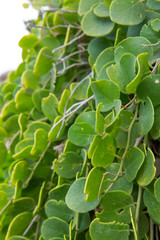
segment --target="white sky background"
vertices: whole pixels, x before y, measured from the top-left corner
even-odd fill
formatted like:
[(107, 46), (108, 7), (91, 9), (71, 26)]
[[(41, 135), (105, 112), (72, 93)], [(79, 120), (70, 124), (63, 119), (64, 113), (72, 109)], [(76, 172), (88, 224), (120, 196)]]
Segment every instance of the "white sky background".
[(21, 53), (21, 49), (18, 45), (19, 40), (25, 35), (29, 33), (26, 29), (25, 26), (24, 21), (32, 19), (36, 19), (38, 15), (38, 11), (37, 11), (30, 6), (30, 7), (26, 9), (23, 7), (23, 3), (28, 3), (28, 1), (26, 0), (5, 0), (3, 1), (1, 0), (0, 7), (0, 75), (7, 71), (14, 70), (16, 70), (18, 66), (22, 61)]

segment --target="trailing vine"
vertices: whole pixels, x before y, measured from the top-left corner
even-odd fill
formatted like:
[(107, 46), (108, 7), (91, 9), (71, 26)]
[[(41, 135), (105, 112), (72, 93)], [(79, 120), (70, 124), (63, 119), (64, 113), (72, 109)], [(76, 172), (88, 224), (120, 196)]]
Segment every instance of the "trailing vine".
[(25, 23), (29, 33), (19, 41), (19, 45), (22, 49), (22, 62), (15, 71), (10, 72), (8, 76), (0, 85), (0, 234), (0, 239), (11, 240), (83, 240), (100, 240), (105, 239), (118, 240), (148, 240), (159, 239), (160, 213), (160, 143), (160, 76), (159, 72), (160, 34), (160, 2), (156, 0), (45, 0), (30, 0), (30, 4), (40, 12), (37, 20), (32, 20)]

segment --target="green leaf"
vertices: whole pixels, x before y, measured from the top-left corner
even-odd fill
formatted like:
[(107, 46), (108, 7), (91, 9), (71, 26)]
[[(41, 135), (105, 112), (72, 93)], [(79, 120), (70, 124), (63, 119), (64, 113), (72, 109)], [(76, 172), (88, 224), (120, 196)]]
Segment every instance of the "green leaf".
[(96, 218), (95, 221), (94, 219), (90, 225), (90, 229), (89, 229), (91, 237), (92, 240), (97, 240), (97, 239), (101, 240), (106, 239), (111, 240), (109, 239), (115, 240), (119, 239), (120, 240), (128, 240), (129, 238), (129, 233), (130, 235), (129, 229), (129, 225), (125, 224), (116, 223), (116, 222), (109, 223), (105, 223), (98, 221), (100, 220)]
[[(79, 101), (85, 100), (87, 97), (87, 91), (90, 84), (90, 78), (87, 78), (86, 80), (79, 85), (77, 84), (79, 83), (72, 83), (70, 87), (71, 93), (74, 89), (74, 92), (72, 96), (73, 98)], [(78, 85), (77, 89), (75, 91), (74, 88)]]
[(21, 213), (14, 218), (10, 224), (8, 229), (7, 234), (5, 239), (7, 240), (11, 237), (15, 235), (22, 235), (30, 223), (32, 219), (33, 218), (32, 213), (28, 212), (25, 212)]
[(151, 135), (154, 140), (159, 138), (160, 136), (160, 107), (159, 105), (155, 107), (154, 110), (154, 123), (152, 128), (150, 132)]
[(105, 168), (110, 165), (113, 161), (115, 157), (116, 149), (116, 143), (114, 137), (108, 134), (105, 134), (107, 135), (103, 138), (101, 138), (101, 139), (95, 148), (92, 158), (92, 165), (96, 167), (96, 166), (100, 166)]
[(16, 108), (20, 111), (22, 112), (26, 112), (27, 110), (27, 112), (31, 111), (32, 107), (33, 109), (33, 104), (31, 95), (27, 93), (24, 89), (20, 89), (17, 93), (15, 97)]
[(2, 141), (0, 141), (0, 166), (2, 166), (5, 162), (7, 158), (8, 153), (7, 150), (7, 149), (4, 142)]
[[(68, 103), (69, 96), (70, 98), (70, 91), (67, 89), (65, 89), (62, 94), (61, 97), (60, 101), (59, 102), (58, 109), (59, 113), (63, 115), (64, 111), (68, 109), (70, 107), (72, 102), (70, 100)], [(67, 102), (67, 107), (66, 105)]]
[(14, 114), (18, 113), (18, 112), (16, 108), (16, 104), (14, 100), (10, 100), (12, 101), (7, 102), (4, 106), (2, 110), (1, 115), (2, 119), (5, 121), (6, 118)]
[(36, 89), (38, 86), (39, 82), (39, 78), (35, 76), (32, 70), (27, 70), (23, 72), (22, 76), (21, 81), (25, 89)]
[(120, 95), (120, 93), (117, 85), (114, 83), (108, 80), (99, 80), (91, 83), (91, 88), (95, 96), (96, 104), (97, 107), (98, 105), (98, 104), (102, 102), (103, 103), (101, 109), (102, 112), (108, 111), (112, 109), (113, 107), (113, 102), (115, 99), (119, 99)]
[(107, 48), (100, 53), (97, 58), (95, 64), (95, 69), (97, 74), (99, 73), (103, 66), (110, 62), (113, 62), (114, 60), (114, 47), (109, 47)]
[(12, 188), (12, 186), (5, 183), (1, 183), (0, 186), (0, 191), (3, 191), (7, 193), (8, 197), (8, 198), (12, 198), (14, 196), (15, 190), (13, 186)]
[(34, 74), (38, 77), (47, 73), (52, 67), (52, 65), (53, 61), (51, 57), (52, 57), (52, 53), (51, 53), (50, 49), (49, 49), (45, 47), (41, 49), (37, 57), (36, 62), (34, 68)]
[(112, 81), (118, 85), (121, 92), (126, 93), (128, 93), (127, 92), (126, 88), (129, 83), (135, 78), (135, 56), (129, 53), (126, 53), (121, 57), (120, 62), (110, 66), (110, 67), (107, 68), (107, 74), (110, 80)]
[(152, 75), (145, 77), (143, 81), (138, 85), (137, 90), (137, 95), (140, 99), (144, 99), (145, 97), (149, 97), (151, 100), (153, 104), (153, 106), (156, 106), (160, 104), (160, 97), (159, 93), (160, 89), (160, 75), (158, 74), (154, 74), (156, 75)]
[(109, 11), (105, 3), (101, 2), (103, 3), (99, 3), (94, 9), (94, 14), (98, 17), (109, 17)]
[(113, 45), (112, 41), (109, 40), (105, 37), (96, 37), (98, 38), (93, 38), (89, 43), (88, 48), (88, 52), (91, 57), (92, 55), (93, 61), (94, 62), (100, 53), (107, 48), (112, 46)]
[(39, 89), (35, 90), (32, 96), (33, 103), (37, 110), (40, 111), (42, 110), (41, 107), (43, 97), (44, 98), (48, 97), (49, 93), (49, 90), (45, 89)]
[(86, 13), (85, 14), (82, 19), (81, 23), (82, 29), (85, 34), (89, 36), (96, 37), (104, 36), (104, 35), (108, 34), (113, 30), (114, 26), (114, 24), (109, 18), (97, 17), (94, 13), (93, 9), (92, 9)]
[(31, 155), (39, 155), (43, 153), (45, 151), (48, 144), (48, 136), (47, 132), (43, 129), (39, 128), (41, 129), (37, 129), (34, 134), (34, 144), (31, 150)]
[(144, 162), (138, 173), (137, 177), (137, 181), (140, 186), (145, 186), (149, 185), (154, 178), (155, 177), (156, 169), (154, 165), (155, 159), (154, 155), (150, 149), (149, 147), (147, 153), (148, 154), (146, 154)]
[(51, 217), (44, 221), (42, 225), (41, 230), (42, 237), (46, 240), (48, 240), (55, 237), (56, 238), (61, 237), (63, 239), (64, 234), (69, 234), (69, 226), (67, 222), (56, 217)]
[(67, 206), (65, 202), (60, 200), (59, 202), (55, 200), (50, 200), (46, 203), (45, 208), (45, 212), (48, 218), (52, 217), (56, 217), (61, 219), (67, 222), (71, 221), (71, 220), (73, 217), (73, 213)]
[(147, 210), (151, 218), (158, 224), (160, 224), (160, 204), (157, 200), (152, 192), (146, 189), (144, 192), (144, 203), (147, 208)]
[(135, 56), (136, 58), (139, 54), (144, 53), (148, 53), (148, 58), (149, 62), (152, 61), (153, 50), (152, 49), (150, 46), (145, 46), (144, 48), (143, 44), (146, 45), (150, 45), (150, 43), (146, 38), (142, 37), (129, 37), (123, 40), (116, 46), (115, 51), (115, 61), (118, 62), (119, 62), (121, 58), (125, 53), (129, 53)]
[(85, 146), (89, 145), (92, 140), (94, 135), (95, 135), (95, 130), (92, 125), (89, 124), (84, 122), (82, 122), (78, 123), (80, 122), (73, 124), (69, 129), (68, 133), (68, 137), (71, 142), (76, 145), (81, 146)]
[(149, 98), (148, 96), (146, 99), (142, 100), (140, 104), (139, 115), (139, 120), (138, 125), (139, 131), (139, 135), (146, 135), (151, 129), (153, 125), (154, 121), (154, 108), (150, 99)]
[(11, 184), (14, 185), (18, 182), (16, 181), (20, 181), (19, 180), (23, 182), (26, 178), (27, 179), (30, 174), (31, 170), (30, 169), (30, 164), (29, 166), (28, 162), (24, 161), (19, 161), (15, 166), (13, 170), (12, 176), (11, 179)]
[[(98, 167), (94, 167), (89, 173), (87, 177), (87, 179), (85, 185), (84, 192), (87, 196), (87, 201), (90, 202), (95, 200), (98, 199), (99, 196), (98, 196), (102, 179), (103, 178), (103, 174), (106, 172), (104, 168)], [(108, 179), (107, 175), (106, 175), (103, 180), (100, 193), (103, 193), (108, 184)]]
[(50, 191), (49, 194), (49, 199), (54, 199), (58, 201), (63, 200), (61, 201), (65, 201), (65, 197), (67, 193), (70, 186), (70, 184), (62, 184), (61, 186), (57, 186)]
[(54, 160), (53, 167), (56, 173), (60, 176), (64, 178), (74, 178), (76, 176), (77, 172), (80, 172), (82, 167), (83, 161), (82, 157), (77, 154), (73, 152), (66, 152), (65, 154), (61, 154), (58, 159), (59, 160)]
[(8, 202), (8, 196), (6, 192), (5, 191), (1, 191), (0, 189), (0, 210), (1, 210), (5, 207)]
[(91, 159), (93, 155), (94, 151), (97, 146), (97, 145), (100, 141), (101, 140), (101, 136), (99, 135), (94, 135), (96, 136), (92, 139), (94, 140), (92, 141), (88, 150), (88, 157)]
[(114, 64), (114, 62), (110, 62), (106, 64), (101, 68), (101, 69), (98, 75), (97, 76), (96, 80), (106, 79), (109, 80), (109, 78), (107, 74), (107, 68), (112, 65)]
[(102, 197), (101, 204), (103, 211), (100, 213), (96, 213), (96, 217), (97, 217), (103, 222), (110, 222), (114, 221), (124, 223), (130, 223), (131, 219), (130, 221), (129, 207), (133, 207), (133, 203), (134, 203), (132, 196), (126, 192), (119, 190), (115, 190), (117, 191), (111, 191), (106, 194)]
[(66, 201), (67, 206), (72, 210), (80, 213), (84, 213), (92, 210), (97, 207), (98, 203), (99, 205), (100, 200), (96, 200), (91, 202), (87, 202), (84, 192), (85, 182), (86, 184), (86, 178), (81, 178), (77, 180), (71, 185), (71, 186), (68, 191), (65, 199)]
[(50, 130), (50, 125), (44, 122), (37, 121), (33, 121), (35, 122), (30, 123), (27, 128), (27, 129), (24, 133), (24, 138), (34, 138), (34, 134), (36, 130), (41, 129), (39, 128), (46, 130), (44, 131), (49, 132)]
[[(64, 124), (62, 128), (63, 121), (61, 121), (61, 122), (52, 129), (51, 127), (51, 131), (50, 129), (48, 136), (50, 142), (51, 140), (51, 142), (58, 141), (60, 139), (63, 134), (65, 127), (65, 126)], [(62, 117), (61, 116), (57, 116), (55, 120), (54, 119), (54, 124), (53, 126), (60, 121)], [(61, 128), (61, 131), (59, 135), (59, 136), (58, 138), (58, 134), (60, 130)]]
[(135, 78), (127, 85), (126, 89), (128, 93), (136, 93), (136, 89), (139, 84), (142, 80), (149, 72), (150, 70), (147, 58), (148, 53), (143, 53), (139, 55), (138, 54), (136, 61), (137, 59), (138, 68), (138, 72)]
[(32, 213), (35, 207), (35, 200), (34, 202), (33, 198), (27, 197), (21, 197), (17, 199), (14, 199), (14, 201), (10, 207), (8, 211), (10, 216), (13, 218), (17, 215), (24, 212), (30, 212)]
[[(159, 32), (160, 30), (160, 19), (156, 19), (151, 22), (151, 26), (154, 31)], [(159, 4), (159, 9), (160, 7), (160, 2)]]
[(10, 117), (9, 117), (5, 122), (3, 126), (5, 130), (8, 134), (8, 135), (12, 135), (18, 132), (19, 130), (18, 119), (19, 115), (14, 115)]
[(113, 102), (114, 108), (113, 106), (112, 112), (111, 112), (106, 116), (105, 121), (105, 128), (106, 130), (104, 131), (109, 132), (111, 129), (112, 131), (112, 128), (115, 122), (118, 118), (121, 111), (121, 100), (114, 100)]
[(112, 21), (122, 25), (136, 25), (140, 23), (144, 20), (145, 16), (145, 7), (144, 3), (139, 1), (140, 0), (113, 0), (110, 6), (110, 16)]
[(154, 193), (156, 198), (159, 203), (160, 203), (160, 178), (159, 178), (155, 181), (154, 186)]
[(138, 171), (143, 163), (144, 162), (144, 158), (145, 158), (144, 154), (140, 149), (136, 147), (131, 147), (133, 148), (130, 148), (126, 155), (124, 162), (124, 166), (125, 172), (126, 177), (129, 182), (133, 181), (135, 179), (138, 172)]
[(96, 132), (100, 134), (104, 132), (104, 122), (105, 122), (104, 118), (100, 113), (101, 108), (102, 104), (102, 102), (98, 104), (96, 114)]
[(58, 106), (58, 100), (54, 94), (50, 93), (48, 97), (42, 99), (42, 110), (45, 116), (52, 122), (54, 121), (57, 116), (58, 115), (56, 110)]
[(156, 0), (147, 0), (147, 6), (152, 9), (157, 10), (159, 10), (160, 8), (160, 2)]
[(80, 0), (79, 3), (78, 9), (78, 13), (79, 15), (83, 15), (91, 9), (93, 5), (94, 5), (99, 2), (101, 1), (99, 0), (87, 0), (89, 1), (84, 0)]
[(35, 43), (37, 42), (38, 38), (37, 37), (34, 33), (30, 33), (30, 34), (23, 36), (19, 42), (18, 45), (22, 48), (30, 49), (33, 48)]

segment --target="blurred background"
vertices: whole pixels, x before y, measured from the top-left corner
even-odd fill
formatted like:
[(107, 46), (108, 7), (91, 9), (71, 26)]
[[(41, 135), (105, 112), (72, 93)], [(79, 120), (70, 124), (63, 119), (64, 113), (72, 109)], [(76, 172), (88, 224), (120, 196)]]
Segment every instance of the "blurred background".
[(24, 22), (31, 19), (36, 19), (38, 15), (38, 11), (37, 11), (31, 7), (33, 6), (27, 6), (30, 2), (26, 0), (3, 0), (5, 1), (1, 1), (0, 10), (0, 76), (9, 71), (16, 70), (18, 66), (22, 61), (21, 53), (21, 49), (18, 45), (19, 40), (25, 35), (29, 33), (26, 29), (25, 23)]

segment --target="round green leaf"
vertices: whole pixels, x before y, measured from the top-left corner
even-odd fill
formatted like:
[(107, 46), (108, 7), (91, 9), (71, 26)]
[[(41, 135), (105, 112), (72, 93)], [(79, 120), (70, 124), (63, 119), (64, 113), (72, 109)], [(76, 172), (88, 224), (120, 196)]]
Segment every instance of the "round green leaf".
[(139, 112), (139, 120), (138, 125), (139, 131), (139, 135), (145, 135), (149, 132), (153, 125), (154, 121), (154, 109), (151, 101), (148, 96), (146, 99), (141, 101)]
[(98, 104), (102, 102), (102, 104), (101, 111), (103, 112), (108, 111), (112, 109), (114, 105), (113, 106), (113, 102), (115, 99), (119, 99), (120, 95), (120, 93), (117, 85), (114, 83), (108, 80), (104, 80), (99, 80), (91, 83), (91, 88), (95, 96), (96, 104), (97, 107), (98, 105)]
[(115, 63), (117, 64), (112, 65), (107, 68), (107, 74), (110, 80), (117, 84), (118, 85), (121, 92), (126, 93), (128, 93), (127, 92), (126, 88), (129, 83), (135, 78), (135, 60), (136, 60), (135, 56), (129, 53), (126, 53), (121, 57), (120, 62)]
[(39, 78), (35, 76), (32, 70), (27, 70), (23, 72), (22, 77), (22, 84), (23, 84), (25, 89), (36, 89), (38, 87), (39, 79)]
[(92, 161), (92, 165), (96, 167), (96, 166), (100, 166), (105, 168), (110, 165), (113, 161), (115, 157), (116, 149), (116, 143), (114, 137), (111, 135), (107, 134), (105, 137), (100, 140), (95, 148), (94, 153), (93, 151)]
[(160, 178), (158, 178), (154, 184), (154, 193), (156, 198), (159, 203), (160, 201)]
[(53, 167), (56, 173), (60, 176), (64, 178), (74, 178), (76, 176), (77, 172), (80, 172), (82, 167), (83, 161), (82, 157), (77, 154), (73, 152), (66, 152), (65, 154), (61, 154), (58, 159), (54, 161)]
[(144, 203), (147, 208), (147, 210), (151, 218), (158, 224), (160, 224), (160, 204), (155, 197), (153, 193), (146, 189), (144, 192)]
[(80, 0), (79, 2), (78, 11), (79, 15), (84, 15), (86, 12), (90, 10), (93, 5), (101, 1), (99, 0), (86, 0), (88, 1), (84, 0)]
[(84, 192), (85, 182), (86, 184), (86, 178), (81, 178), (77, 180), (71, 185), (71, 186), (68, 191), (66, 197), (66, 203), (68, 207), (72, 210), (80, 213), (84, 213), (92, 210), (97, 207), (98, 203), (99, 205), (100, 200), (96, 200), (91, 202), (87, 202)]
[(101, 2), (103, 3), (99, 3), (94, 9), (94, 14), (98, 17), (109, 17), (109, 11), (105, 3)]
[(94, 219), (90, 225), (90, 230), (89, 228), (91, 239), (94, 240), (98, 240), (96, 239), (102, 240), (107, 239), (118, 240), (116, 239), (124, 240), (128, 240), (129, 234), (130, 234), (129, 229), (129, 225), (121, 223), (111, 222), (113, 223), (100, 222), (98, 218)]
[(151, 135), (154, 140), (159, 138), (160, 136), (160, 105), (159, 105), (155, 107), (154, 110), (154, 123), (152, 128), (150, 132)]
[(43, 129), (40, 128), (39, 130), (38, 128), (34, 134), (34, 144), (31, 150), (31, 155), (39, 155), (43, 153), (45, 151), (48, 144), (48, 136), (47, 132)]
[(124, 166), (125, 172), (126, 177), (129, 182), (133, 181), (135, 179), (138, 172), (138, 171), (143, 163), (144, 159), (144, 154), (140, 149), (136, 147), (131, 147), (133, 148), (130, 148), (126, 155), (124, 162)]
[(0, 166), (2, 166), (5, 162), (8, 154), (7, 149), (3, 141), (0, 141)]
[(22, 48), (24, 48), (28, 49), (33, 48), (35, 43), (36, 43), (38, 39), (36, 35), (37, 34), (31, 33), (30, 34), (23, 36), (19, 42), (19, 46)]
[(150, 43), (146, 38), (142, 37), (129, 37), (123, 40), (116, 46), (115, 51), (115, 61), (118, 62), (119, 62), (121, 58), (125, 53), (129, 53), (137, 57), (139, 54), (144, 53), (148, 53), (148, 60), (151, 61), (152, 59), (153, 51), (151, 47), (149, 46), (143, 46), (143, 44), (146, 45), (150, 45)]
[(44, 221), (42, 225), (41, 230), (42, 237), (46, 240), (48, 240), (52, 238), (57, 237), (57, 238), (59, 237), (63, 238), (64, 234), (69, 234), (69, 226), (67, 222), (56, 217), (51, 217)]
[(22, 213), (21, 213), (14, 218), (10, 224), (8, 229), (7, 234), (5, 239), (7, 240), (11, 237), (15, 235), (22, 235), (27, 228), (30, 223), (32, 219), (33, 218), (32, 213), (28, 212), (24, 212)]
[(71, 220), (73, 217), (73, 212), (69, 209), (64, 201), (49, 200), (46, 204), (45, 207), (45, 212), (48, 218), (52, 217), (56, 217), (61, 219), (67, 222), (71, 221)]
[(114, 60), (114, 47), (109, 47), (107, 48), (100, 53), (97, 58), (95, 64), (95, 69), (97, 73), (99, 73), (103, 66), (110, 62), (113, 62)]
[(34, 74), (38, 77), (47, 73), (52, 67), (52, 65), (53, 61), (51, 57), (52, 57), (52, 53), (51, 53), (50, 49), (49, 49), (45, 47), (41, 49), (37, 57), (36, 62), (34, 68)]
[(50, 125), (44, 122), (37, 121), (33, 121), (35, 122), (30, 123), (27, 128), (27, 129), (24, 133), (24, 138), (34, 138), (34, 133), (37, 131), (35, 130), (41, 129), (39, 128), (46, 130), (44, 131), (49, 132), (50, 128)]
[(136, 25), (140, 23), (144, 20), (145, 16), (145, 7), (144, 3), (138, 0), (113, 0), (110, 6), (110, 16), (112, 21), (122, 25)]
[[(87, 196), (87, 201), (90, 202), (95, 200), (98, 199), (98, 196), (103, 175), (105, 173), (105, 169), (100, 167), (94, 167), (89, 173), (87, 177), (86, 183), (85, 186), (84, 192)], [(104, 191), (108, 184), (107, 175), (106, 175), (103, 180), (100, 193), (102, 193)]]
[(137, 177), (137, 181), (140, 186), (145, 186), (149, 185), (154, 178), (155, 177), (156, 169), (154, 165), (155, 159), (154, 155), (150, 149), (149, 147), (147, 153), (147, 154), (144, 160), (144, 162), (138, 173)]
[(31, 95), (28, 94), (24, 89), (20, 89), (17, 93), (15, 97), (16, 107), (19, 111), (23, 112), (27, 111), (27, 112), (31, 110), (33, 108), (33, 104)]
[(28, 162), (24, 161), (19, 161), (15, 166), (13, 170), (12, 176), (11, 179), (11, 184), (13, 185), (17, 184), (15, 183), (20, 180), (20, 181), (24, 181), (29, 175), (31, 170), (28, 168), (30, 168), (30, 164), (29, 166)]
[(110, 33), (113, 29), (114, 27), (114, 23), (108, 18), (97, 17), (94, 13), (92, 8), (91, 10), (86, 13), (83, 17), (81, 23), (82, 29), (86, 35), (90, 36), (95, 37), (103, 36)]
[(69, 128), (68, 135), (69, 140), (74, 144), (80, 146), (85, 146), (89, 145), (89, 144), (92, 140), (95, 134), (95, 130), (92, 125), (89, 124), (84, 122), (80, 122), (82, 123), (76, 123), (74, 124)]
[(153, 106), (156, 106), (160, 104), (160, 97), (159, 93), (160, 89), (160, 75), (158, 74), (153, 75), (148, 76), (138, 85), (137, 90), (137, 95), (140, 99), (144, 99), (145, 97), (149, 97), (151, 100), (153, 104)]

